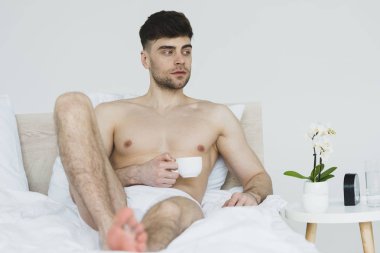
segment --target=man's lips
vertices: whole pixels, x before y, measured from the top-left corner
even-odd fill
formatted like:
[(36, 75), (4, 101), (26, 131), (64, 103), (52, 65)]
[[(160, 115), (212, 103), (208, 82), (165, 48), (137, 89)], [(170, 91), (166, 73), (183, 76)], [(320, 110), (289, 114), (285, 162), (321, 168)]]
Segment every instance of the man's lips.
[(176, 72), (172, 72), (171, 74), (180, 75), (185, 75), (186, 73), (186, 71), (174, 71)]

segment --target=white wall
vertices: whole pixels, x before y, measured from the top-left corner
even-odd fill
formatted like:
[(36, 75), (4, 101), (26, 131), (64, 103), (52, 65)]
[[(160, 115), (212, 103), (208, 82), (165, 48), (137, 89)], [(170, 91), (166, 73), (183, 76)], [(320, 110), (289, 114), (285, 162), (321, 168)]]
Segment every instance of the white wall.
[[(331, 198), (342, 198), (343, 175), (348, 172), (359, 172), (363, 192), (364, 180), (363, 169), (365, 159), (379, 159), (380, 127), (380, 5), (378, 1), (339, 1), (335, 0), (309, 1), (188, 1), (98, 1), (0, 0), (0, 94), (5, 93), (10, 95), (17, 113), (41, 112), (52, 111), (55, 98), (63, 92), (74, 90), (143, 94), (148, 86), (148, 74), (141, 65), (139, 59), (140, 46), (138, 31), (149, 14), (162, 9), (172, 9), (185, 12), (192, 24), (195, 35), (193, 41), (194, 53), (192, 78), (186, 89), (187, 95), (219, 102), (262, 101), (266, 167), (273, 179), (275, 192), (291, 202), (300, 199), (303, 181), (281, 175), (285, 169), (311, 168), (313, 151), (304, 136), (311, 122), (329, 122), (338, 132), (333, 141), (335, 150), (328, 165), (338, 165), (336, 177), (330, 181)], [(319, 225), (317, 247), (325, 252), (361, 252), (361, 245), (358, 226), (354, 224), (341, 225)], [(304, 233), (304, 224), (291, 222), (291, 226), (300, 233)], [(380, 231), (376, 231), (379, 222), (374, 224), (376, 243), (380, 244)]]

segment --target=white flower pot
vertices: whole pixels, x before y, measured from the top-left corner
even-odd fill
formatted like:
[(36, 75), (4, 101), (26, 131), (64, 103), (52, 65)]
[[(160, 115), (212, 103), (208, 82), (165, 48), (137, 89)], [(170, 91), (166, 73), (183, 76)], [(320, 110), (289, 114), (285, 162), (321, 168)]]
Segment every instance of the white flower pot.
[(306, 181), (304, 185), (302, 200), (304, 208), (307, 212), (318, 213), (324, 212), (327, 210), (329, 202), (328, 193), (328, 186), (327, 182), (316, 182)]

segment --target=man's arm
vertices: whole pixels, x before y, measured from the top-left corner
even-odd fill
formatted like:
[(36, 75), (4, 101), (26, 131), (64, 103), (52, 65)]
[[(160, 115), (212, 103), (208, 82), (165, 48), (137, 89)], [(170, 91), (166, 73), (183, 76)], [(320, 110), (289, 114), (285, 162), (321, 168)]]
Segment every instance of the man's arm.
[(173, 157), (168, 153), (164, 153), (159, 155), (147, 162), (142, 164), (137, 165), (133, 165), (121, 168), (116, 170), (116, 174), (124, 187), (132, 185), (140, 184), (158, 187), (172, 187), (176, 183), (176, 179), (179, 177), (179, 173), (175, 171), (178, 166)]
[(263, 167), (259, 159), (249, 146), (247, 142), (241, 126), (239, 122), (229, 109), (225, 105), (220, 105), (217, 110), (216, 116), (221, 127), (220, 134), (217, 141), (217, 148), (221, 154), (242, 184), (244, 192), (235, 194), (226, 202), (225, 206), (246, 205), (253, 205), (261, 203), (265, 198), (273, 192), (271, 180), (268, 174)]
[(113, 148), (113, 139), (114, 131), (116, 124), (115, 118), (113, 113), (109, 113), (112, 111), (112, 105), (109, 103), (103, 103), (96, 106), (95, 111), (96, 118), (103, 145), (100, 146), (104, 146), (106, 154), (107, 154), (107, 158), (109, 158), (112, 152)]

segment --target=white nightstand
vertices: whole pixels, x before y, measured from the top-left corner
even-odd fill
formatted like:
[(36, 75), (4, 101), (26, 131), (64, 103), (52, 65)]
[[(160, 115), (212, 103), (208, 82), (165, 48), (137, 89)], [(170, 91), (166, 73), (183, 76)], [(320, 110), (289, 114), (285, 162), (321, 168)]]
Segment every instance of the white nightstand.
[(291, 220), (307, 223), (305, 238), (309, 241), (315, 243), (317, 223), (359, 223), (364, 253), (375, 253), (375, 249), (372, 226), (372, 221), (376, 221), (380, 220), (380, 207), (368, 207), (366, 204), (366, 200), (361, 199), (361, 202), (355, 206), (344, 206), (343, 201), (334, 201), (329, 203), (329, 206), (327, 211), (323, 213), (307, 213), (300, 202), (288, 204), (285, 209), (284, 214), (285, 217)]

